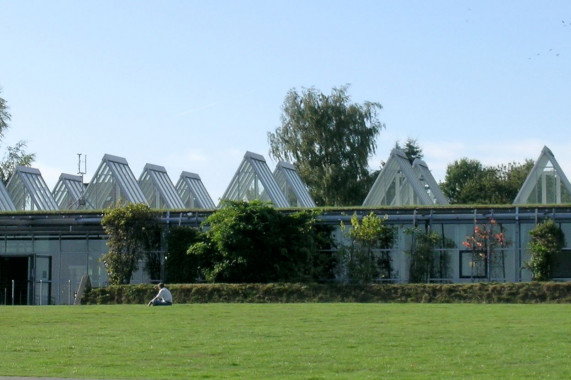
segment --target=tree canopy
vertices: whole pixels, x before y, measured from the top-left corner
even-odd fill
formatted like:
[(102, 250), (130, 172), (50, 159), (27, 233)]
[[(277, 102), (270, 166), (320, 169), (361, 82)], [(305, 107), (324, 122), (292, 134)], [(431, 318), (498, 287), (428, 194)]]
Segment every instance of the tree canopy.
[[(30, 154), (26, 152), (26, 141), (21, 140), (13, 146), (7, 147), (7, 151), (0, 162), (0, 179), (5, 185), (17, 166), (30, 166), (35, 158), (35, 154)], [(9, 127), (9, 123), (11, 119), (11, 115), (8, 111), (7, 102), (0, 96), (0, 144), (5, 136), (6, 131)]]
[(511, 163), (506, 165), (492, 166), (487, 167), (477, 160), (463, 158), (448, 165), (444, 181), (440, 186), (445, 195), (447, 196), (451, 204), (508, 204), (513, 202), (519, 190), (533, 166), (533, 160), (526, 160), (523, 164), (515, 163)]
[(293, 88), (288, 92), (282, 105), (281, 125), (273, 133), (269, 132), (270, 155), (279, 160), (293, 162), (300, 176), (308, 187), (310, 193), (318, 205), (360, 205), (366, 195), (371, 183), (371, 174), (368, 169), (368, 160), (376, 148), (376, 138), (384, 125), (377, 117), (377, 113), (383, 108), (379, 103), (366, 101), (362, 104), (351, 103), (350, 97), (347, 92), (348, 86), (333, 88), (330, 95), (323, 94), (314, 88), (304, 89), (300, 93)]
[(396, 142), (395, 147), (396, 148), (403, 151), (406, 155), (408, 159), (411, 164), (413, 163), (415, 159), (422, 159), (424, 155), (423, 154), (422, 149), (418, 143), (416, 139), (408, 138), (403, 146), (401, 146), (399, 141)]

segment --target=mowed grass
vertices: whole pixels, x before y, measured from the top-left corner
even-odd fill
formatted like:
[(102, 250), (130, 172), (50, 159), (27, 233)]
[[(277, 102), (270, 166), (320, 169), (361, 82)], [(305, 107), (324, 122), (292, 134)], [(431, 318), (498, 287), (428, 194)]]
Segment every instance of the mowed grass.
[(122, 379), (192, 379), (196, 378), (281, 379), (444, 379), (472, 378), (477, 379), (560, 379), (571, 378), (571, 305), (441, 304), (188, 304), (162, 308), (150, 308), (140, 305), (21, 307), (0, 307), (0, 375)]

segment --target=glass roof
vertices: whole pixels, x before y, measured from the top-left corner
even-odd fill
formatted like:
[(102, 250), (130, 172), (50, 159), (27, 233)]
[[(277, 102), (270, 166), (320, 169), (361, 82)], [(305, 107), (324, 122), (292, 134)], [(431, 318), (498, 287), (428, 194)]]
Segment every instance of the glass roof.
[(81, 176), (68, 174), (65, 173), (60, 175), (59, 179), (54, 188), (52, 194), (60, 210), (69, 210), (77, 207), (84, 199), (82, 196), (85, 189), (83, 184), (83, 180)]
[[(147, 164), (137, 182), (125, 158), (106, 154), (86, 189), (81, 176), (62, 173), (52, 192), (50, 192), (38, 169), (18, 166), (5, 187), (0, 183), (0, 211), (45, 211), (75, 209), (102, 209), (112, 207), (120, 203), (143, 203), (157, 209), (215, 209), (216, 207), (198, 174), (183, 171), (175, 187), (163, 166)], [(250, 201), (256, 199), (272, 202), (276, 207), (315, 207), (315, 204), (292, 164), (279, 162), (272, 174), (264, 157), (247, 151), (221, 200), (241, 200)], [(393, 206), (449, 204), (424, 161), (418, 159), (411, 165), (406, 156), (401, 150), (393, 149), (389, 158), (373, 184), (362, 206)], [(551, 151), (545, 146), (515, 199), (513, 204), (554, 204), (571, 203), (571, 185)]]
[(216, 207), (201, 180), (200, 176), (197, 174), (183, 171), (176, 185), (176, 189), (183, 203), (185, 208), (210, 209), (215, 209)]
[(513, 204), (552, 204), (571, 203), (571, 185), (550, 149), (545, 146), (517, 195)]
[(16, 211), (15, 205), (13, 203), (5, 187), (0, 180), (0, 211)]
[(44, 210), (49, 211), (54, 210), (58, 210), (58, 206), (45, 182), (42, 177), (38, 169), (20, 166), (18, 166), (7, 184), (6, 189), (11, 198), (16, 210)]
[(150, 207), (157, 209), (183, 209), (184, 205), (164, 167), (150, 164), (146, 164), (138, 182), (141, 189), (147, 200)]
[(273, 175), (278, 185), (285, 196), (290, 206), (295, 207), (303, 207), (312, 208), (317, 206), (308, 192), (306, 187), (292, 164), (280, 161), (275, 168)]
[(263, 156), (250, 152), (246, 152), (243, 160), (229, 185), (221, 199), (221, 202), (225, 200), (237, 200), (250, 201), (255, 199), (272, 202), (277, 207), (289, 207), (288, 201), (275, 180)]
[(413, 161), (412, 167), (415, 172), (417, 177), (434, 204), (445, 205), (449, 204), (449, 201), (439, 187), (437, 183), (429, 169), (426, 163), (422, 160), (418, 158)]
[[(434, 201), (429, 194), (430, 184), (427, 182), (421, 182), (417, 173), (412, 167), (405, 153), (397, 148), (392, 150), (389, 158), (379, 174), (362, 205), (365, 206), (385, 206), (422, 205), (433, 205)], [(426, 175), (423, 181), (426, 181)], [(428, 189), (425, 185), (429, 185)]]
[(125, 158), (106, 154), (88, 186), (85, 193), (86, 203), (85, 208), (102, 209), (113, 207), (119, 203), (123, 202), (148, 204), (146, 199)]

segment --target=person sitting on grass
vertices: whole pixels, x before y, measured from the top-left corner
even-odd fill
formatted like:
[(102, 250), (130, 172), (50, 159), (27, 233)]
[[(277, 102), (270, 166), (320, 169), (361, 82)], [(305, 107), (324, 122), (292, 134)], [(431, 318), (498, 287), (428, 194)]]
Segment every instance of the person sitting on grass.
[(162, 282), (158, 284), (159, 293), (151, 300), (150, 300), (147, 306), (171, 306), (173, 301), (172, 295), (170, 291), (166, 288)]

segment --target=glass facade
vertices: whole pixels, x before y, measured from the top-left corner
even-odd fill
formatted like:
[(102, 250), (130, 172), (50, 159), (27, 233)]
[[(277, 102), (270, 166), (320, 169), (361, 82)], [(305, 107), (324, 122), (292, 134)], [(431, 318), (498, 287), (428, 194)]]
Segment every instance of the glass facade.
[[(0, 282), (3, 293), (0, 299), (0, 304), (11, 304), (12, 298), (17, 298), (14, 304), (34, 304), (39, 305), (62, 304), (72, 304), (82, 276), (88, 273), (93, 286), (106, 286), (107, 277), (103, 264), (99, 261), (102, 255), (107, 252), (106, 239), (105, 235), (91, 234), (68, 235), (64, 234), (49, 235), (33, 233), (27, 237), (5, 235), (0, 237), (0, 267), (11, 269), (23, 266), (18, 264), (25, 262), (26, 271), (7, 270), (0, 273)], [(15, 288), (17, 295), (13, 297), (11, 288)]]
[[(552, 276), (558, 281), (571, 281), (571, 208), (559, 207), (521, 209), (517, 207), (504, 208), (500, 210), (477, 210), (466, 208), (452, 208), (418, 209), (408, 208), (388, 209), (326, 210), (318, 218), (319, 222), (334, 227), (334, 238), (339, 246), (347, 237), (340, 229), (340, 222), (349, 227), (351, 217), (355, 211), (362, 216), (373, 212), (388, 219), (384, 222), (396, 229), (395, 244), (389, 249), (380, 249), (375, 252), (379, 265), (379, 276), (375, 282), (405, 283), (410, 281), (411, 265), (410, 249), (413, 245), (410, 229), (438, 233), (438, 245), (433, 249), (431, 268), (427, 281), (437, 283), (455, 283), (485, 281), (514, 282), (531, 280), (531, 273), (523, 266), (529, 258), (528, 246), (531, 232), (538, 223), (548, 219), (554, 219), (566, 235), (564, 252), (555, 258)], [(101, 258), (108, 251), (107, 240), (100, 224), (101, 214), (95, 212), (77, 213), (71, 214), (46, 214), (30, 213), (17, 216), (0, 213), (0, 304), (72, 304), (83, 275), (88, 274), (93, 287), (107, 286), (107, 274)], [(487, 258), (476, 255), (463, 244), (474, 232), (475, 227), (489, 226), (494, 219), (493, 234), (502, 233), (504, 237), (501, 244), (494, 246)], [(182, 225), (197, 226), (197, 221), (183, 213), (165, 212), (161, 219), (166, 237), (169, 227)], [(133, 275), (131, 283), (147, 283), (152, 281), (143, 269), (143, 262)], [(203, 218), (215, 210), (204, 211)]]

